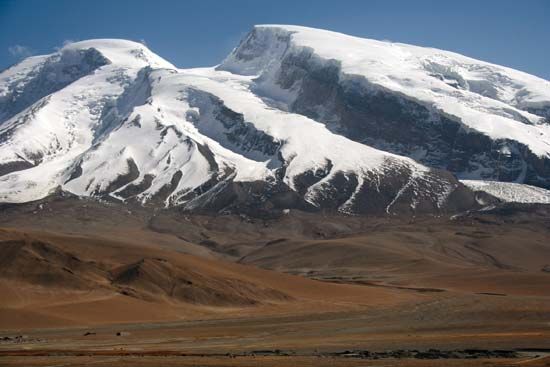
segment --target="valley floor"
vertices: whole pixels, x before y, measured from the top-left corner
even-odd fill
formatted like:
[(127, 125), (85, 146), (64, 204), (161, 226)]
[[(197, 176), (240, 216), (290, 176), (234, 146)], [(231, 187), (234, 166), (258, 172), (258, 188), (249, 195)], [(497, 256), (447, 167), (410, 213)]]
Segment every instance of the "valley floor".
[(3, 208), (0, 214), (0, 360), (1, 366), (119, 366), (397, 366), (550, 366), (550, 232), (548, 206), (529, 208), (508, 207), (483, 213), (469, 213), (453, 218), (392, 219), (347, 217), (292, 213), (282, 218), (261, 220), (235, 216), (188, 216), (181, 213), (151, 213), (110, 204), (56, 201)]

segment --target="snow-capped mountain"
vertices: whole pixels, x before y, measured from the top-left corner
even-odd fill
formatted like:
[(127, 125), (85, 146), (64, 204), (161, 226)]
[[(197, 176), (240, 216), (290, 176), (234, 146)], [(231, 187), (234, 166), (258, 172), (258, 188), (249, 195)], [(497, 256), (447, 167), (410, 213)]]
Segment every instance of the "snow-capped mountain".
[(354, 140), (382, 150), (408, 156), (429, 166), (450, 170), (463, 179), (484, 179), (521, 182), (544, 187), (550, 187), (550, 82), (522, 72), (476, 60), (455, 53), (434, 49), (358, 38), (331, 32), (291, 26), (257, 26), (224, 62), (219, 69), (245, 74), (260, 75), (255, 84), (256, 93), (275, 101), (277, 106), (322, 122), (332, 131)]
[(496, 179), (550, 187), (550, 82), (523, 73), (440, 50), (362, 39), (327, 31), (291, 26), (257, 26), (218, 67), (181, 70), (148, 50), (144, 45), (124, 40), (93, 40), (69, 44), (54, 54), (29, 58), (0, 73), (0, 202), (25, 202), (40, 199), (60, 189), (74, 194), (159, 206), (176, 206), (188, 210), (229, 211), (295, 208), (335, 210), (354, 213), (440, 212), (467, 209), (476, 205), (475, 195), (450, 172), (464, 179)]

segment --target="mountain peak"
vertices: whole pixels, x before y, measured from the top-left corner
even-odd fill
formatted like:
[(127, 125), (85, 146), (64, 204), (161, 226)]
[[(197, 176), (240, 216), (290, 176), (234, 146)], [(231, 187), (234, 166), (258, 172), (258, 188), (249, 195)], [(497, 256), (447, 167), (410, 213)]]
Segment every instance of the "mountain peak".
[(88, 40), (68, 43), (59, 52), (65, 52), (73, 50), (80, 50), (95, 49), (107, 58), (112, 63), (119, 65), (124, 65), (130, 67), (139, 67), (150, 66), (156, 68), (164, 68), (175, 69), (175, 66), (151, 51), (144, 44), (137, 42), (121, 39), (92, 39)]
[(447, 115), (458, 122), (466, 129), (472, 129), (497, 139), (513, 139), (527, 146), (535, 154), (542, 157), (550, 157), (550, 146), (547, 142), (550, 138), (550, 82), (535, 76), (447, 51), (398, 43), (393, 43), (355, 37), (335, 32), (298, 26), (282, 25), (257, 25), (218, 68), (245, 75), (272, 75), (282, 62), (291, 58), (295, 62), (317, 64), (320, 68), (328, 66), (336, 71), (334, 77), (343, 83), (359, 83), (370, 89), (394, 91), (407, 99), (424, 106), (431, 110), (446, 111)]

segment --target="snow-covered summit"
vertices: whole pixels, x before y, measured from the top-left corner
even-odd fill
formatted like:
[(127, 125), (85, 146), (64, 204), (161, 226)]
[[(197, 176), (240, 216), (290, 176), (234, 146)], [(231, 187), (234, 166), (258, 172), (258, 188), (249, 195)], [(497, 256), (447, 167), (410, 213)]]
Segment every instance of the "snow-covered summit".
[[(412, 72), (414, 76), (424, 79), (426, 73), (444, 73), (445, 69), (449, 69), (451, 79), (455, 78), (467, 90), (523, 108), (534, 107), (542, 107), (550, 105), (550, 81), (510, 68), (482, 61), (449, 51), (400, 43), (361, 38), (331, 31), (291, 25), (256, 25), (254, 31), (277, 35), (290, 34), (292, 44), (314, 48), (316, 54), (324, 58), (342, 61), (346, 73), (360, 74), (381, 82), (399, 75), (399, 80), (406, 80), (406, 72)], [(425, 79), (432, 82), (432, 79)]]
[(538, 156), (550, 157), (550, 127), (544, 120), (550, 118), (550, 82), (519, 71), (477, 60), (452, 52), (397, 43), (360, 38), (334, 32), (297, 26), (277, 25), (258, 25), (221, 65), (221, 69), (244, 74), (254, 74), (271, 73), (273, 68), (290, 55), (310, 50), (319, 63), (332, 61), (337, 62), (340, 69), (339, 79), (353, 79), (357, 82), (363, 82), (400, 94), (429, 108), (449, 115), (458, 120), (466, 128), (474, 130), (496, 139), (513, 139), (526, 145)]
[(98, 51), (112, 63), (117, 65), (138, 68), (149, 66), (153, 68), (164, 68), (175, 69), (174, 65), (149, 50), (144, 44), (132, 41), (120, 39), (94, 39), (69, 43), (59, 50), (61, 53), (66, 52), (82, 50), (94, 49)]
[[(239, 67), (257, 64), (255, 73), (265, 70), (270, 64), (269, 62), (258, 63), (257, 59), (267, 54), (282, 56), (289, 52), (288, 48), (297, 47), (311, 48), (316, 55), (324, 59), (339, 61), (342, 65), (343, 73), (353, 75), (363, 75), (371, 81), (382, 84), (387, 83), (389, 87), (416, 88), (420, 86), (409, 83), (416, 81), (426, 88), (440, 87), (452, 91), (463, 90), (512, 105), (521, 109), (550, 107), (550, 81), (510, 68), (478, 60), (453, 52), (432, 48), (393, 42), (361, 38), (331, 31), (291, 25), (257, 25), (224, 62), (223, 68), (230, 68), (232, 63), (234, 70), (240, 73)], [(243, 60), (241, 56), (252, 48), (258, 53), (250, 54)], [(278, 43), (285, 43), (283, 48)]]
[[(533, 175), (535, 164), (527, 160), (543, 157), (547, 145), (544, 85), (537, 78), (513, 71), (505, 75), (516, 78), (512, 84), (491, 79), (497, 67), (475, 69), (461, 56), (441, 51), (361, 39), (331, 32), (291, 26), (257, 26), (217, 68), (178, 69), (137, 42), (105, 39), (69, 43), (54, 54), (30, 58), (0, 73), (0, 201), (23, 202), (39, 199), (61, 189), (74, 194), (158, 206), (178, 206), (190, 210), (268, 210), (294, 208), (313, 210), (325, 209), (354, 213), (438, 212), (460, 210), (476, 206), (475, 195), (438, 163), (447, 160), (446, 154), (463, 148), (462, 154), (470, 154), (459, 135), (461, 131), (481, 133), (501, 150), (506, 149), (516, 159), (498, 172), (522, 175), (525, 181)], [(477, 148), (487, 142), (474, 134), (474, 165), (458, 173), (482, 176), (492, 171), (491, 155)], [(474, 78), (488, 78), (497, 92), (484, 96)], [(454, 74), (431, 65), (438, 56), (440, 65), (453, 61)], [(503, 140), (495, 132), (504, 126), (512, 134)], [(413, 138), (421, 131), (419, 142), (400, 140), (400, 133)], [(516, 154), (528, 157), (518, 163)], [(539, 140), (529, 138), (536, 132)], [(544, 172), (537, 177), (546, 181)]]

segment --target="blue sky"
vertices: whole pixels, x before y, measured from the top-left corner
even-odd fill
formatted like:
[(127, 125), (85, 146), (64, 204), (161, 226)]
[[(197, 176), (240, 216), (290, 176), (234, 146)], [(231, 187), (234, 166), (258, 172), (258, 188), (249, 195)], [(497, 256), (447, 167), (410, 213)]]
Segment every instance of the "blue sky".
[(121, 38), (144, 41), (150, 48), (179, 67), (208, 66), (216, 64), (230, 51), (254, 24), (295, 24), (327, 29), (363, 37), (382, 39), (452, 50), (470, 56), (522, 70), (550, 80), (550, 0), (465, 0), (455, 1), (433, 0), (338, 1), (315, 0), (294, 1), (278, 0), (267, 1), (229, 0), (174, 1), (162, 0), (145, 1), (137, 0), (0, 0), (0, 70), (29, 55), (49, 53), (66, 41), (96, 38)]

